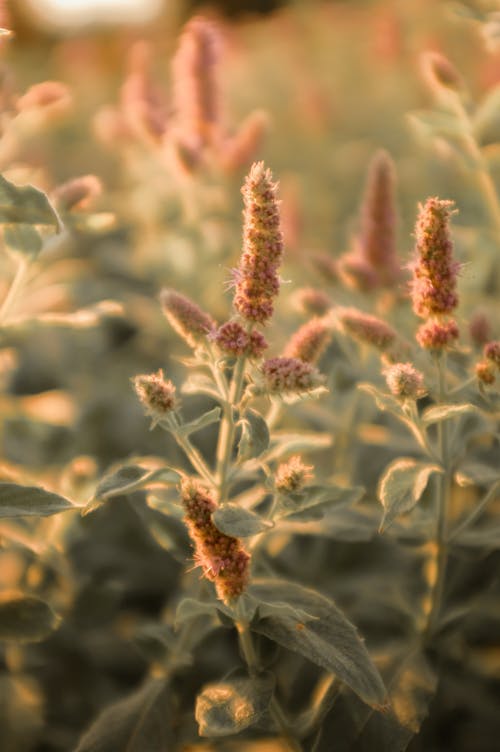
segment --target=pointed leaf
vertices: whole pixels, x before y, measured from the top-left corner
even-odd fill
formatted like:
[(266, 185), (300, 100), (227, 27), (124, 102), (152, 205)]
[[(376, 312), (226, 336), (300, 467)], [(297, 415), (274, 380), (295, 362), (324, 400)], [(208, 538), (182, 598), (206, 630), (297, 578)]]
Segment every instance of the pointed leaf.
[(59, 227), (59, 222), (57, 216), (46, 195), (41, 191), (30, 185), (24, 186), (17, 186), (0, 175), (0, 224), (12, 224), (16, 223), (25, 224), (43, 225)]
[(465, 404), (458, 404), (438, 405), (425, 410), (422, 416), (422, 421), (424, 425), (429, 425), (466, 414), (472, 412), (476, 413), (479, 412), (477, 406), (467, 403)]
[(430, 475), (435, 472), (442, 472), (442, 468), (438, 465), (418, 461), (411, 458), (400, 458), (391, 463), (386, 469), (379, 483), (378, 496), (384, 508), (384, 515), (380, 528), (380, 532), (387, 528), (398, 515), (409, 511), (417, 504), (427, 485)]
[(172, 716), (173, 710), (167, 682), (160, 680), (149, 680), (141, 688), (124, 699), (106, 708), (83, 736), (75, 752), (147, 752), (166, 752), (174, 747), (174, 735), (172, 729), (173, 720)]
[(244, 509), (232, 504), (226, 504), (216, 510), (213, 516), (214, 522), (217, 528), (227, 535), (238, 537), (246, 537), (251, 536), (273, 527), (273, 523), (265, 520), (259, 515), (252, 511)]
[(68, 499), (37, 486), (25, 486), (12, 483), (1, 482), (0, 487), (0, 518), (8, 517), (39, 516), (48, 516), (77, 508)]
[(209, 617), (215, 616), (217, 612), (217, 603), (204, 602), (196, 600), (192, 598), (187, 597), (182, 599), (177, 607), (175, 617), (175, 625), (176, 629), (184, 623), (200, 616)]
[(48, 604), (38, 598), (15, 591), (5, 591), (0, 594), (0, 641), (29, 642), (35, 642), (45, 639), (56, 627), (59, 621), (57, 616)]
[(179, 482), (181, 474), (172, 468), (166, 467), (151, 471), (138, 465), (125, 465), (104, 477), (97, 486), (94, 496), (82, 510), (82, 516), (89, 514), (103, 505), (104, 501), (115, 496), (129, 494), (155, 484), (173, 485)]
[(276, 580), (256, 580), (252, 585), (252, 594), (264, 602), (270, 603), (283, 601), (291, 607), (315, 616), (314, 620), (302, 622), (285, 613), (277, 613), (252, 623), (252, 629), (274, 641), (291, 651), (299, 653), (312, 662), (335, 674), (368, 704), (378, 706), (384, 703), (386, 693), (382, 680), (355, 628), (332, 601), (314, 591), (291, 582)]
[(318, 519), (322, 519), (329, 509), (330, 505), (341, 506), (352, 505), (361, 499), (364, 493), (364, 488), (359, 486), (347, 488), (332, 484), (328, 486), (308, 486), (301, 493), (285, 495), (280, 498), (280, 506), (279, 517), (305, 521)]
[(187, 436), (219, 421), (221, 416), (221, 407), (215, 407), (196, 419), (179, 427), (179, 432), (186, 436)]
[(258, 677), (248, 678), (232, 678), (225, 681), (207, 685), (197, 697), (195, 715), (199, 728), (200, 735), (206, 737), (222, 737), (237, 734), (256, 723), (263, 716), (269, 705), (273, 693), (274, 681), (270, 675), (263, 675)]
[(271, 437), (271, 445), (268, 451), (261, 458), (267, 462), (281, 458), (292, 454), (325, 449), (332, 445), (332, 438), (325, 433), (317, 432), (302, 432), (292, 433), (288, 432), (274, 431)]
[(238, 458), (243, 461), (249, 459), (259, 457), (262, 453), (268, 449), (270, 441), (269, 429), (265, 420), (259, 413), (252, 409), (248, 409), (242, 421), (242, 433), (238, 448)]

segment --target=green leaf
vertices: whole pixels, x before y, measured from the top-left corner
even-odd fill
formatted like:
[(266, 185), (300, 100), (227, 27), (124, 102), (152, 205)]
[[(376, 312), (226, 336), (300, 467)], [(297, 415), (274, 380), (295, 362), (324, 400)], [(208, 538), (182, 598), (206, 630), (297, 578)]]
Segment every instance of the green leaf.
[(488, 486), (500, 480), (500, 467), (495, 467), (479, 462), (467, 461), (458, 467), (455, 476), (455, 481), (462, 487), (472, 486), (476, 485), (480, 487)]
[(213, 380), (208, 375), (196, 373), (191, 375), (190, 375), (183, 385), (181, 390), (183, 394), (193, 395), (204, 394), (210, 396), (211, 398), (220, 402), (224, 400), (219, 393)]
[(462, 138), (467, 135), (467, 129), (462, 121), (454, 114), (442, 111), (432, 110), (419, 110), (408, 113), (408, 118), (410, 122), (420, 135), (427, 137), (441, 137)]
[(19, 224), (6, 225), (4, 232), (4, 239), (9, 249), (31, 256), (36, 256), (42, 248), (42, 238), (34, 226), (29, 224)]
[(384, 508), (384, 515), (380, 527), (380, 533), (391, 524), (398, 515), (409, 511), (417, 504), (427, 485), (430, 475), (435, 472), (442, 472), (442, 468), (438, 465), (418, 461), (411, 458), (400, 458), (391, 463), (386, 469), (379, 483), (378, 496)]
[(182, 599), (177, 607), (175, 617), (175, 627), (176, 629), (184, 623), (200, 616), (209, 617), (217, 616), (217, 604), (213, 602), (199, 601), (193, 598), (186, 597)]
[(270, 441), (269, 429), (265, 420), (259, 413), (252, 409), (248, 409), (244, 418), (240, 421), (242, 426), (242, 433), (238, 448), (238, 458), (242, 461), (258, 457), (268, 449)]
[(263, 461), (269, 462), (292, 454), (320, 450), (330, 447), (332, 443), (332, 438), (328, 434), (320, 432), (302, 432), (292, 433), (288, 432), (274, 431), (271, 437), (271, 445), (269, 449), (262, 457)]
[(222, 737), (237, 734), (259, 721), (267, 709), (271, 700), (274, 688), (274, 682), (271, 676), (267, 674), (258, 677), (248, 678), (233, 678), (205, 686), (196, 699), (195, 719), (198, 723), (200, 735), (204, 737)]
[(275, 616), (268, 616), (252, 623), (252, 629), (291, 651), (301, 654), (310, 661), (335, 674), (369, 705), (378, 706), (384, 703), (386, 692), (381, 678), (355, 628), (332, 601), (312, 590), (303, 587), (293, 582), (277, 580), (255, 580), (251, 589), (252, 594), (261, 601), (269, 603), (282, 602), (293, 608), (314, 616), (314, 621), (300, 621), (288, 614), (276, 612)]
[(0, 641), (27, 642), (36, 642), (44, 639), (57, 627), (59, 619), (48, 604), (36, 597), (25, 595), (16, 591), (7, 591), (0, 594)]
[(467, 403), (465, 404), (460, 404), (438, 405), (427, 409), (423, 412), (422, 419), (423, 424), (427, 426), (445, 420), (461, 416), (468, 413), (475, 413), (479, 412), (478, 408), (472, 404)]
[(129, 494), (148, 487), (153, 484), (173, 485), (179, 482), (181, 474), (172, 468), (166, 467), (151, 471), (138, 465), (125, 465), (104, 477), (97, 486), (94, 496), (82, 510), (82, 517), (101, 507), (106, 500), (116, 496)]
[(178, 429), (179, 433), (187, 436), (219, 421), (221, 416), (221, 407), (215, 407), (196, 419), (188, 423), (181, 425)]
[(265, 520), (253, 511), (247, 510), (231, 504), (226, 504), (216, 510), (213, 516), (214, 522), (217, 528), (227, 535), (238, 537), (245, 537), (252, 536), (273, 527), (273, 523)]
[(47, 197), (43, 192), (30, 185), (24, 186), (18, 186), (10, 182), (0, 175), (0, 224), (29, 224), (59, 227), (59, 221), (56, 214)]
[(364, 493), (364, 487), (355, 487), (347, 488), (331, 484), (327, 486), (308, 486), (301, 492), (280, 497), (279, 518), (291, 517), (293, 519), (306, 521), (318, 519), (322, 519), (332, 503), (338, 506), (354, 504), (361, 499)]
[(175, 741), (173, 730), (173, 713), (174, 707), (170, 698), (168, 685), (164, 680), (150, 679), (141, 688), (124, 699), (106, 708), (83, 736), (75, 752), (138, 752), (165, 752), (172, 749)]
[(358, 385), (358, 389), (372, 396), (379, 410), (383, 411), (387, 411), (399, 417), (402, 417), (401, 403), (396, 398), (389, 394), (384, 393), (372, 384), (366, 383), (362, 383)]
[(77, 508), (68, 499), (37, 486), (26, 486), (5, 482), (0, 482), (0, 518), (10, 518), (28, 516), (48, 516)]

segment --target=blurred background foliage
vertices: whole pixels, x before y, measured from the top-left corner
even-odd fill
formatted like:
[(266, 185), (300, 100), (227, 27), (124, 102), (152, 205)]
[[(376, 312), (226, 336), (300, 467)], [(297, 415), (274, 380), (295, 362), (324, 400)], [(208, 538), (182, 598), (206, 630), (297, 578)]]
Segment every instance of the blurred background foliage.
[[(9, 179), (32, 183), (48, 192), (75, 176), (94, 173), (104, 185), (91, 210), (68, 213), (65, 236), (36, 263), (17, 312), (36, 315), (46, 310), (64, 314), (112, 300), (118, 304), (100, 310), (97, 326), (55, 327), (15, 332), (0, 353), (4, 419), (1, 436), (4, 477), (39, 478), (73, 498), (88, 499), (98, 475), (114, 462), (136, 455), (168, 456), (173, 465), (183, 460), (161, 432), (150, 432), (129, 382), (135, 374), (163, 368), (179, 384), (184, 370), (178, 360), (187, 354), (165, 322), (156, 298), (164, 285), (185, 292), (222, 322), (228, 315), (231, 295), (226, 285), (240, 253), (242, 179), (253, 158), (264, 158), (280, 181), (287, 254), (275, 324), (270, 336), (272, 354), (279, 354), (290, 334), (304, 319), (291, 304), (293, 290), (306, 284), (329, 287), (313, 262), (319, 253), (334, 259), (349, 249), (355, 229), (367, 166), (374, 152), (383, 146), (393, 157), (398, 174), (399, 238), (401, 258), (409, 260), (417, 203), (432, 194), (455, 200), (461, 212), (455, 220), (458, 255), (466, 265), (460, 282), (467, 312), (484, 306), (498, 322), (498, 278), (491, 271), (484, 203), (466, 166), (445, 142), (432, 149), (427, 138), (417, 137), (406, 113), (432, 107), (432, 94), (422, 75), (418, 57), (427, 49), (443, 52), (459, 69), (474, 102), (479, 103), (500, 83), (500, 51), (485, 45), (484, 17), (498, 9), (494, 3), (450, 3), (439, 0), (361, 0), (357, 2), (221, 2), (211, 5), (170, 0), (153, 19), (134, 25), (92, 22), (64, 27), (52, 13), (42, 19), (32, 3), (19, 1), (5, 6), (15, 38), (1, 42), (2, 97), (6, 113), (22, 92), (45, 80), (60, 81), (70, 88), (71, 102), (57, 110), (48, 106), (2, 126), (0, 169)], [(0, 726), (10, 729), (2, 742), (4, 752), (63, 752), (73, 748), (81, 732), (102, 708), (139, 684), (148, 662), (130, 643), (134, 627), (159, 614), (181, 570), (175, 558), (150, 538), (136, 508), (116, 501), (84, 521), (42, 519), (35, 527), (20, 522), (15, 535), (29, 537), (28, 554), (7, 548), (0, 552), (4, 588), (27, 583), (49, 597), (67, 614), (63, 627), (41, 645), (6, 650), (2, 660), (9, 670), (0, 683)], [(220, 88), (223, 114), (230, 133), (255, 109), (266, 112), (266, 134), (247, 162), (227, 171), (216, 165), (193, 175), (173, 167), (160, 147), (122, 131), (113, 119), (129, 71), (135, 42), (146, 39), (152, 47), (152, 76), (170, 111), (172, 86), (171, 61), (183, 23), (201, 9), (216, 20), (221, 30)], [(475, 646), (467, 679), (453, 663), (439, 691), (436, 711), (411, 749), (493, 752), (497, 745), (499, 688), (498, 640), (471, 619), (469, 637)], [(300, 564), (310, 541), (303, 539), (283, 552), (283, 569), (334, 595), (372, 643), (382, 632), (369, 581), (356, 596), (359, 568), (371, 561), (382, 589), (385, 575), (398, 576), (401, 588), (419, 566), (389, 542), (334, 543), (328, 540), (314, 550), (314, 567), (305, 574)], [(380, 446), (364, 445), (354, 459), (351, 480), (374, 488), (381, 466), (395, 454), (381, 439)], [(481, 136), (494, 178), (500, 179), (499, 120), (486, 121)], [(185, 698), (212, 674), (225, 640), (219, 634), (197, 675), (186, 680)], [(57, 540), (71, 555), (63, 564), (54, 552), (38, 561), (36, 539)], [(312, 431), (324, 429), (322, 409), (299, 410), (289, 421), (305, 420)], [(317, 474), (328, 475), (333, 462), (331, 449), (315, 453)], [(12, 274), (11, 259), (4, 253), (0, 261), (1, 283), (5, 291)], [(187, 419), (205, 407), (201, 398), (183, 400)], [(335, 285), (329, 290), (336, 302), (345, 303), (352, 294)], [(214, 436), (206, 429), (196, 438), (209, 455)], [(477, 572), (498, 570), (498, 559), (491, 553)], [(492, 645), (483, 681), (482, 650)], [(333, 344), (325, 363), (339, 354)], [(407, 325), (400, 310), (398, 324)]]

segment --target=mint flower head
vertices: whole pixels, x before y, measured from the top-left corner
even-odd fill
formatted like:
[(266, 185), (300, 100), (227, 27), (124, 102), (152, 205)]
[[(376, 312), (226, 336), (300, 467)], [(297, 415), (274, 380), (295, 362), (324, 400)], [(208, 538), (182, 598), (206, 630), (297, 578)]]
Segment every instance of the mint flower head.
[(328, 345), (332, 337), (332, 328), (325, 318), (314, 317), (299, 328), (292, 336), (285, 348), (283, 352), (284, 357), (296, 358), (302, 361), (313, 364), (317, 362)]
[(165, 380), (162, 368), (155, 373), (137, 375), (133, 380), (134, 387), (137, 395), (141, 403), (146, 409), (146, 413), (152, 417), (154, 421), (158, 421), (176, 409), (177, 403), (175, 394), (176, 390), (171, 381)]
[(419, 345), (423, 348), (437, 352), (448, 348), (453, 345), (459, 336), (458, 324), (452, 319), (448, 321), (442, 321), (430, 320), (421, 325), (417, 331), (416, 338)]
[(286, 462), (280, 464), (276, 470), (275, 483), (276, 490), (280, 493), (287, 494), (300, 492), (308, 481), (312, 479), (313, 475), (311, 471), (314, 470), (312, 466), (305, 465), (302, 459), (299, 455), (294, 455)]
[(258, 331), (253, 331), (249, 332), (238, 322), (233, 320), (225, 323), (218, 328), (210, 337), (215, 343), (221, 352), (228, 356), (239, 357), (243, 356), (252, 359), (260, 358), (268, 345), (263, 335)]
[(262, 389), (269, 394), (277, 394), (275, 395), (308, 392), (324, 384), (324, 378), (314, 366), (297, 358), (289, 357), (276, 357), (264, 361), (261, 369), (262, 381)]
[(396, 331), (386, 322), (372, 315), (353, 307), (339, 309), (338, 318), (341, 328), (348, 334), (355, 339), (364, 344), (372, 345), (378, 349), (384, 350), (394, 343), (397, 337)]
[(218, 597), (227, 604), (242, 594), (248, 586), (250, 562), (250, 556), (244, 549), (239, 539), (225, 534), (218, 530), (213, 521), (212, 516), (218, 506), (205, 489), (195, 480), (185, 477), (181, 483), (181, 498), (185, 513), (184, 520), (195, 549), (195, 560), (202, 568), (204, 576), (214, 583)]
[(426, 393), (423, 374), (414, 367), (412, 363), (407, 362), (405, 363), (396, 363), (383, 370), (389, 390), (395, 396), (402, 399), (416, 399), (425, 395)]
[(233, 303), (236, 310), (245, 321), (263, 324), (269, 320), (273, 313), (273, 300), (278, 293), (280, 285), (278, 270), (282, 259), (283, 249), (283, 240), (280, 224), (279, 204), (276, 197), (277, 185), (273, 180), (271, 171), (265, 168), (263, 162), (253, 163), (242, 190), (244, 201), (243, 250), (239, 266), (234, 272), (234, 283), (235, 291)]
[(164, 314), (172, 327), (192, 348), (196, 347), (215, 327), (215, 323), (211, 316), (205, 312), (195, 303), (185, 296), (171, 289), (164, 289), (160, 294), (160, 300)]
[(453, 202), (432, 197), (421, 207), (415, 229), (416, 243), (416, 260), (413, 266), (413, 280), (411, 284), (411, 293), (414, 313), (423, 318), (451, 314), (458, 304), (457, 285), (457, 275), (460, 264), (453, 259), (453, 246), (449, 231), (449, 218), (452, 212)]

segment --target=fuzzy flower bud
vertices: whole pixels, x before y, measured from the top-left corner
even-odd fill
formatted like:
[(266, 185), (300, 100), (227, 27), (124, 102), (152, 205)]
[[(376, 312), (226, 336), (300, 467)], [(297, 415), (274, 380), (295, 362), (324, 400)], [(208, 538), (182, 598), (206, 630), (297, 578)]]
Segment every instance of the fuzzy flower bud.
[(241, 595), (248, 585), (250, 556), (244, 549), (239, 539), (222, 533), (214, 524), (212, 516), (218, 507), (204, 488), (195, 480), (185, 478), (181, 483), (181, 498), (185, 511), (184, 520), (195, 549), (195, 560), (202, 568), (204, 576), (214, 583), (218, 597), (226, 603)]
[(154, 83), (152, 79), (152, 50), (146, 42), (140, 41), (132, 47), (129, 59), (130, 70), (121, 90), (121, 108), (123, 116), (131, 132), (141, 140), (154, 144), (159, 143), (163, 137), (166, 131), (168, 116), (166, 103), (161, 91)]
[(458, 304), (456, 286), (459, 264), (453, 260), (453, 247), (449, 232), (449, 219), (453, 202), (429, 197), (424, 206), (420, 206), (420, 211), (416, 226), (416, 261), (413, 266), (413, 278), (411, 289), (414, 312), (422, 318), (450, 314)]
[(135, 390), (140, 401), (146, 409), (146, 413), (152, 417), (154, 421), (160, 420), (168, 414), (176, 409), (175, 387), (171, 381), (165, 381), (162, 369), (159, 369), (157, 373), (137, 375), (133, 380)]
[(264, 390), (270, 394), (282, 394), (307, 392), (323, 384), (324, 380), (322, 376), (316, 368), (310, 364), (295, 358), (287, 357), (276, 357), (265, 361), (261, 368)]
[(283, 252), (283, 242), (280, 227), (279, 205), (276, 196), (277, 184), (273, 183), (271, 170), (265, 168), (263, 161), (253, 165), (242, 189), (244, 205), (243, 251), (239, 266), (234, 273), (235, 286), (234, 307), (245, 320), (253, 322), (264, 323), (273, 315), (273, 299), (278, 293), (280, 284), (278, 274)]
[(332, 329), (325, 319), (315, 317), (298, 329), (291, 338), (283, 352), (283, 357), (294, 358), (310, 363), (316, 363), (319, 359), (328, 345), (332, 337)]
[(179, 45), (173, 61), (173, 104), (175, 124), (180, 139), (196, 149), (212, 143), (218, 132), (220, 112), (219, 90), (217, 72), (220, 54), (220, 43), (219, 34), (215, 24), (200, 16), (195, 16), (187, 23), (180, 38)]
[(160, 295), (160, 300), (164, 314), (172, 327), (191, 347), (196, 347), (198, 343), (204, 339), (215, 327), (215, 323), (209, 315), (200, 309), (198, 305), (183, 295), (171, 289), (164, 289)]
[(423, 74), (431, 89), (438, 94), (444, 89), (459, 93), (463, 90), (464, 86), (461, 76), (451, 62), (443, 55), (434, 51), (427, 51), (422, 54), (420, 61)]
[(475, 369), (476, 376), (479, 381), (484, 384), (489, 385), (494, 384), (496, 377), (495, 368), (494, 364), (490, 361), (486, 360), (482, 360), (476, 364)]
[(94, 199), (100, 195), (102, 191), (102, 186), (99, 178), (94, 175), (90, 174), (72, 179), (60, 185), (53, 191), (52, 196), (60, 210), (65, 211), (78, 210), (86, 208), (92, 203)]
[(346, 333), (362, 343), (371, 345), (381, 350), (388, 348), (396, 340), (397, 334), (395, 330), (388, 324), (384, 321), (355, 308), (345, 308), (339, 310), (338, 317), (341, 326)]
[(483, 312), (476, 312), (472, 317), (469, 323), (469, 333), (472, 341), (478, 348), (483, 346), (491, 339), (491, 326), (488, 318)]
[(338, 261), (337, 267), (339, 276), (341, 280), (347, 287), (362, 292), (369, 292), (375, 289), (378, 283), (378, 278), (374, 269), (360, 253), (356, 251), (343, 254)]
[(305, 465), (299, 455), (294, 455), (288, 461), (279, 465), (276, 472), (275, 481), (276, 490), (280, 493), (285, 494), (296, 493), (302, 490), (305, 484), (313, 477), (312, 473), (313, 467)]
[(340, 271), (338, 262), (326, 253), (316, 253), (311, 255), (310, 262), (318, 274), (328, 283), (334, 283), (338, 281)]
[(67, 85), (61, 82), (55, 81), (44, 81), (30, 87), (25, 94), (18, 99), (17, 104), (18, 111), (22, 112), (28, 110), (44, 110), (51, 114), (57, 115), (67, 111), (72, 102), (71, 91)]
[(298, 289), (293, 295), (294, 306), (303, 313), (320, 316), (326, 314), (332, 306), (332, 302), (328, 295), (321, 290), (311, 287)]
[(397, 363), (385, 369), (384, 373), (389, 390), (395, 396), (401, 398), (417, 399), (426, 393), (423, 374), (415, 368), (412, 363)]
[(483, 353), (486, 359), (496, 365), (500, 371), (500, 341), (489, 341), (484, 347)]
[(242, 122), (234, 136), (226, 141), (223, 145), (220, 157), (223, 169), (229, 172), (233, 172), (247, 166), (255, 158), (263, 143), (269, 124), (269, 119), (267, 113), (259, 110), (250, 113), (246, 119)]
[(243, 326), (236, 321), (229, 321), (219, 327), (213, 334), (211, 338), (215, 342), (217, 346), (224, 354), (235, 357), (245, 356), (254, 359), (260, 358), (268, 345), (263, 335), (257, 331), (247, 332)]
[(422, 348), (437, 351), (450, 347), (459, 336), (459, 330), (456, 322), (452, 320), (445, 322), (430, 320), (418, 328), (416, 338), (418, 343)]

